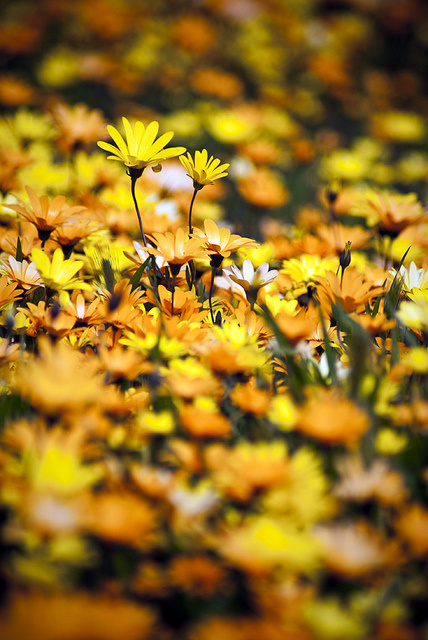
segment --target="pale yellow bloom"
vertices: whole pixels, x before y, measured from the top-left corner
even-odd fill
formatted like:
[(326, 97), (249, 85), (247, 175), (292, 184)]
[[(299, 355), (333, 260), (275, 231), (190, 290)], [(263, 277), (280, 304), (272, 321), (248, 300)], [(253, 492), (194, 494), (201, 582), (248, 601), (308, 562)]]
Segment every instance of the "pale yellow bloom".
[(75, 276), (83, 265), (82, 261), (65, 260), (61, 249), (56, 249), (51, 262), (46, 254), (40, 248), (34, 248), (31, 253), (31, 257), (36, 266), (43, 281), (46, 286), (57, 291), (62, 291), (72, 289), (80, 289), (91, 290), (90, 285), (80, 280)]

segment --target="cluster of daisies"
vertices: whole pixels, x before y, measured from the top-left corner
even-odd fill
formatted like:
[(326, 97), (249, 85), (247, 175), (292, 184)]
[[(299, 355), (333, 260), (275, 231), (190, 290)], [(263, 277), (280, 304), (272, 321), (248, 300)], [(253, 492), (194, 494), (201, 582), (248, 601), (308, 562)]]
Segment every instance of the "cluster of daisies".
[(81, 152), (70, 153), (68, 196), (39, 194), (29, 185), (5, 196), (1, 209), (0, 346), (2, 431), (0, 437), (2, 536), (1, 578), (6, 595), (1, 608), (0, 629), (4, 637), (59, 640), (183, 638), (187, 640), (277, 638), (311, 640), (423, 638), (425, 621), (427, 534), (428, 321), (427, 214), (415, 195), (328, 186), (322, 206), (302, 207), (293, 225), (267, 218), (262, 221), (263, 242), (257, 242), (203, 215), (210, 200), (203, 199), (228, 173), (229, 165), (203, 151), (168, 146), (173, 134), (158, 135), (159, 123), (123, 120), (123, 129), (107, 127), (114, 144), (98, 142), (116, 163), (85, 155), (93, 176), (87, 181)]

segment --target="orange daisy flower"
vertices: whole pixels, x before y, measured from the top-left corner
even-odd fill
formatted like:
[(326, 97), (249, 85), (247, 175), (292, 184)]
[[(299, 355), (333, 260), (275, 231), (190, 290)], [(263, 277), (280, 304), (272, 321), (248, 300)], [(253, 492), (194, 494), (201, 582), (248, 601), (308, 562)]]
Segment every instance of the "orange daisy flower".
[(86, 209), (86, 207), (80, 206), (71, 207), (65, 204), (66, 198), (61, 195), (56, 196), (50, 201), (46, 195), (38, 197), (34, 191), (28, 185), (26, 189), (30, 202), (30, 207), (23, 202), (23, 206), (17, 205), (10, 205), (8, 206), (28, 221), (37, 227), (40, 239), (43, 241), (48, 239), (52, 231), (58, 226), (69, 220)]

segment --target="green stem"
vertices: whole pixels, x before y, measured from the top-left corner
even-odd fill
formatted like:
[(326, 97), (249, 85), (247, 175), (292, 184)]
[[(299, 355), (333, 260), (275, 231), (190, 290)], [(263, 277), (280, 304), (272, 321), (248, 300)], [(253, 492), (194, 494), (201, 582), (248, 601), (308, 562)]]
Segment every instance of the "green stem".
[(147, 243), (145, 235), (143, 228), (141, 216), (140, 214), (138, 205), (135, 192), (135, 186), (137, 178), (136, 178), (131, 175), (131, 192), (133, 199), (138, 219), (141, 233), (143, 241), (145, 247), (147, 247)]
[(198, 190), (195, 187), (190, 204), (189, 211), (189, 239), (193, 232), (192, 221), (192, 215), (193, 207), (196, 195)]
[(209, 292), (209, 305), (212, 323), (215, 324), (215, 320), (212, 305), (212, 296), (214, 288), (214, 282), (216, 270), (216, 266), (213, 266), (211, 272), (211, 280)]
[(172, 276), (171, 290), (172, 288), (171, 297), (171, 316), (175, 315), (174, 314), (174, 300), (175, 288), (176, 276), (174, 273)]

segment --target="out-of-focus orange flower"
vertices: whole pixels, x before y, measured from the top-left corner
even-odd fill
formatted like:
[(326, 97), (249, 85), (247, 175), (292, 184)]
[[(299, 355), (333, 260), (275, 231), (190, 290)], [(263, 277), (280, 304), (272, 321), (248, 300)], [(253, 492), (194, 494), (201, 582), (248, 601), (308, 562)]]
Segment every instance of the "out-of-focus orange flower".
[(374, 316), (365, 313), (354, 316), (355, 321), (359, 324), (369, 333), (373, 336), (378, 336), (382, 333), (388, 331), (393, 328), (396, 324), (395, 319), (388, 319), (386, 315), (381, 310)]
[(202, 462), (202, 457), (201, 448), (197, 442), (190, 442), (186, 440), (178, 438), (171, 438), (169, 441), (169, 447), (172, 453), (171, 456), (166, 455), (166, 459), (172, 461), (191, 473), (200, 473), (203, 465)]
[(374, 499), (385, 505), (402, 504), (408, 497), (408, 491), (404, 484), (403, 476), (390, 468), (385, 460), (376, 460), (367, 468), (357, 454), (350, 457), (346, 457), (339, 462), (338, 467), (341, 479), (335, 486), (334, 492), (337, 498), (359, 503)]
[(247, 176), (238, 181), (237, 186), (240, 193), (250, 203), (262, 208), (273, 208), (281, 206), (287, 203), (289, 199), (289, 192), (274, 172), (267, 168), (263, 167), (254, 170)]
[(86, 522), (86, 529), (95, 535), (107, 541), (131, 545), (143, 549), (149, 547), (154, 543), (157, 526), (157, 518), (154, 511), (145, 500), (129, 492), (123, 491), (119, 494), (111, 493), (100, 493), (93, 495), (90, 513)]
[(268, 443), (241, 443), (230, 449), (220, 444), (211, 445), (205, 452), (205, 458), (208, 469), (212, 472), (214, 484), (220, 492), (225, 494), (233, 499), (244, 502), (248, 501), (255, 492), (268, 489), (284, 481), (289, 473), (287, 450), (282, 440)]
[(202, 16), (191, 14), (185, 14), (177, 17), (172, 26), (171, 31), (171, 37), (181, 48), (186, 49), (192, 53), (197, 54), (205, 53), (215, 42), (216, 38), (216, 32), (214, 26), (206, 19)]
[(33, 405), (49, 414), (57, 415), (63, 412), (81, 412), (83, 408), (91, 404), (97, 404), (103, 396), (103, 388), (101, 376), (95, 374), (98, 363), (89, 357), (77, 352), (63, 344), (52, 345), (44, 341), (39, 344), (39, 356), (25, 362), (25, 366), (20, 367), (17, 372), (16, 387), (23, 396), (28, 398)]
[(305, 309), (302, 309), (294, 316), (284, 312), (280, 312), (275, 316), (275, 320), (281, 332), (286, 338), (291, 345), (294, 345), (306, 338), (313, 332), (314, 326), (307, 314)]
[(233, 390), (230, 397), (233, 403), (242, 410), (257, 416), (264, 416), (269, 405), (271, 396), (269, 392), (258, 387), (257, 387), (255, 378), (251, 378), (249, 383), (237, 385)]
[(18, 175), (20, 169), (31, 162), (30, 157), (25, 152), (20, 149), (12, 149), (0, 148), (0, 189), (4, 194), (15, 189), (17, 189), (21, 186), (19, 182)]
[(33, 87), (21, 80), (11, 75), (2, 75), (0, 78), (0, 103), (4, 104), (7, 107), (16, 107), (29, 104), (34, 100), (35, 94)]
[(30, 591), (23, 593), (16, 591), (10, 594), (7, 610), (0, 612), (0, 630), (2, 637), (12, 640), (21, 640), (26, 637), (35, 640), (85, 640), (89, 637), (93, 640), (117, 640), (118, 636), (125, 640), (144, 640), (151, 632), (155, 617), (149, 609), (121, 599), (101, 594), (76, 591), (45, 593)]
[(226, 437), (231, 434), (232, 426), (228, 418), (222, 414), (209, 403), (210, 406), (206, 408), (199, 403), (199, 407), (197, 404), (189, 405), (186, 404), (179, 408), (180, 421), (185, 430), (192, 436), (205, 438), (216, 437)]
[(165, 372), (165, 382), (164, 386), (165, 390), (175, 396), (189, 400), (198, 396), (203, 396), (220, 397), (224, 391), (223, 387), (219, 380), (215, 378), (209, 370), (201, 365), (197, 364), (189, 366), (186, 360), (181, 359), (176, 361), (171, 362), (169, 370)]
[(399, 535), (405, 542), (409, 544), (413, 552), (418, 555), (426, 555), (428, 552), (428, 510), (418, 504), (413, 504), (406, 507), (402, 510), (398, 519), (395, 525)]
[(407, 227), (420, 221), (424, 215), (424, 211), (421, 204), (414, 193), (407, 194), (379, 193), (373, 192), (367, 196), (366, 200), (355, 206), (355, 212), (366, 217), (367, 221), (370, 226), (376, 226), (381, 232), (392, 235), (395, 235)]
[(325, 560), (329, 570), (352, 579), (358, 578), (375, 573), (384, 572), (388, 567), (392, 568), (400, 562), (401, 558), (397, 541), (387, 541), (369, 525), (362, 522), (349, 522), (331, 525), (320, 525), (315, 528), (315, 534), (325, 547)]
[(394, 411), (392, 417), (396, 425), (409, 425), (414, 430), (426, 429), (428, 426), (428, 401), (416, 398), (414, 401), (408, 404), (398, 404), (394, 407)]
[(308, 62), (310, 71), (314, 76), (319, 78), (329, 86), (336, 87), (351, 87), (353, 80), (345, 67), (345, 63), (341, 56), (334, 52), (330, 51), (320, 51), (309, 58)]
[(293, 155), (299, 162), (304, 163), (310, 162), (314, 158), (316, 151), (314, 144), (308, 139), (298, 139), (290, 141), (290, 148)]
[(338, 223), (334, 223), (330, 225), (319, 225), (317, 229), (317, 234), (326, 241), (331, 249), (336, 252), (341, 252), (345, 246), (346, 242), (351, 241), (353, 251), (354, 250), (366, 248), (371, 238), (371, 234), (361, 226), (347, 227)]
[(279, 163), (283, 154), (281, 147), (273, 140), (267, 137), (259, 137), (254, 140), (241, 144), (238, 148), (241, 154), (252, 161), (256, 165), (266, 165)]
[(227, 100), (236, 98), (241, 95), (243, 88), (242, 82), (236, 75), (219, 69), (204, 67), (196, 70), (191, 77), (190, 82), (194, 89), (199, 93), (206, 94)]
[(85, 104), (78, 104), (71, 107), (61, 104), (59, 104), (52, 109), (53, 116), (59, 129), (60, 134), (57, 141), (58, 147), (62, 152), (67, 153), (71, 151), (75, 151), (80, 148), (86, 148), (90, 145), (95, 143), (99, 138), (103, 139), (107, 137), (103, 116), (99, 110), (92, 110), (91, 112)]
[(256, 640), (259, 638), (266, 640), (298, 640), (312, 640), (314, 635), (302, 627), (296, 621), (283, 623), (269, 617), (266, 618), (254, 617), (250, 620), (246, 617), (240, 616), (230, 616), (226, 617), (212, 617), (199, 623), (192, 628), (191, 640), (211, 640), (214, 638), (225, 640)]
[(173, 488), (174, 482), (174, 477), (171, 471), (166, 469), (162, 469), (158, 467), (146, 465), (139, 465), (135, 464), (131, 466), (130, 471), (131, 478), (135, 485), (143, 494), (150, 498), (161, 499), (165, 499), (169, 492)]
[(151, 363), (146, 363), (136, 351), (124, 348), (116, 344), (113, 348), (109, 349), (105, 347), (100, 347), (98, 351), (102, 368), (108, 375), (110, 380), (115, 381), (125, 379), (134, 380), (139, 374), (149, 372), (151, 368)]
[(370, 426), (369, 415), (356, 404), (345, 397), (337, 389), (323, 389), (313, 386), (307, 401), (300, 411), (296, 429), (310, 436), (330, 444), (341, 443), (352, 446), (366, 433)]
[(224, 589), (227, 588), (227, 582), (226, 571), (218, 563), (207, 557), (199, 555), (188, 557), (178, 557), (173, 559), (169, 568), (169, 582), (178, 589), (194, 596), (205, 598), (210, 598), (220, 592), (224, 593)]
[(322, 258), (324, 257), (331, 256), (332, 250), (327, 241), (307, 232), (303, 237), (293, 239), (290, 244), (290, 251), (289, 256), (295, 256), (297, 257), (302, 254), (312, 255), (316, 255)]

